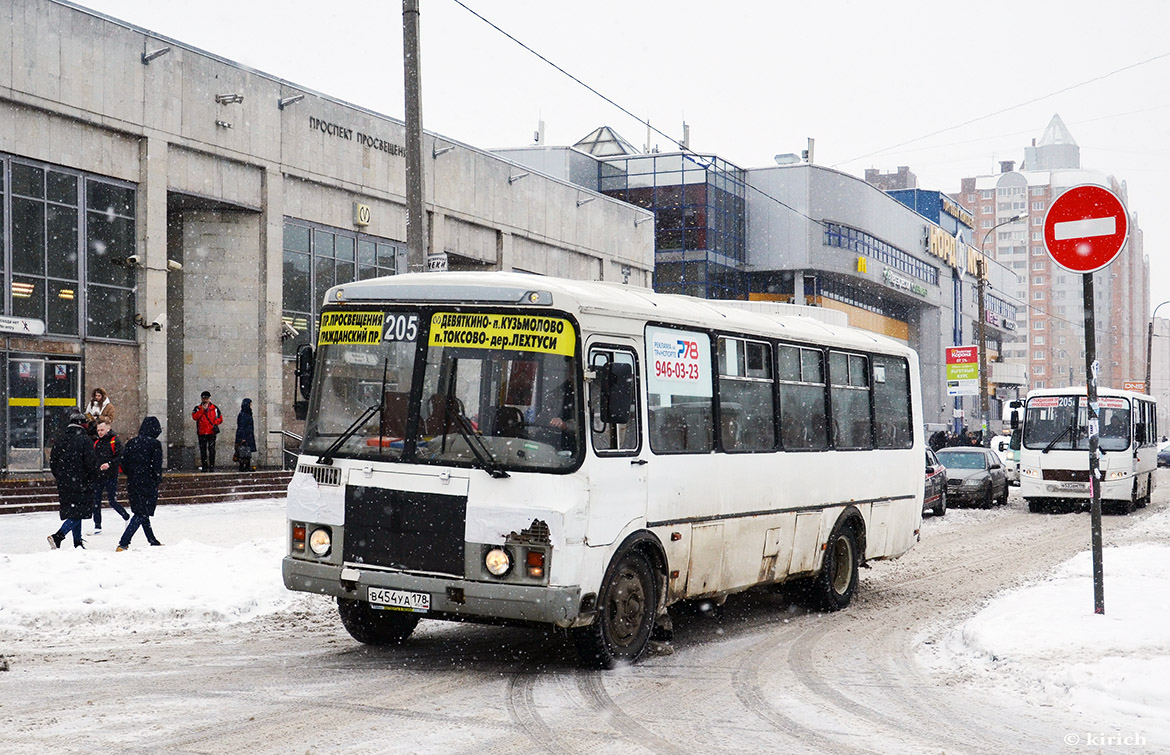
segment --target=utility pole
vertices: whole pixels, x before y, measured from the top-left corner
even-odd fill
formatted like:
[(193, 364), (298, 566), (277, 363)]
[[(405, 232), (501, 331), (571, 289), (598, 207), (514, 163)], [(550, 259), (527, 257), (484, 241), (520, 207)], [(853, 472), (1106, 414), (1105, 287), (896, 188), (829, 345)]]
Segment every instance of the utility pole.
[(986, 279), (986, 258), (981, 254), (977, 262), (977, 301), (980, 395), (980, 401), (982, 428), (982, 445), (988, 446), (990, 441), (989, 424), (989, 406), (987, 364), (986, 352), (987, 348), (986, 327), (985, 293)]
[(420, 47), (419, 38), (419, 0), (403, 0), (403, 36), (406, 145), (407, 263), (407, 272), (425, 270), (428, 244), (426, 214), (424, 198), (422, 158), (423, 150)]
[(986, 322), (985, 297), (987, 266), (987, 255), (986, 248), (988, 239), (995, 230), (1002, 226), (1017, 222), (1027, 217), (1027, 213), (1019, 213), (996, 224), (985, 232), (979, 248), (980, 256), (977, 261), (977, 301), (980, 392), (981, 419), (983, 426), (984, 445), (988, 445), (990, 440), (989, 431), (989, 407), (986, 350)]

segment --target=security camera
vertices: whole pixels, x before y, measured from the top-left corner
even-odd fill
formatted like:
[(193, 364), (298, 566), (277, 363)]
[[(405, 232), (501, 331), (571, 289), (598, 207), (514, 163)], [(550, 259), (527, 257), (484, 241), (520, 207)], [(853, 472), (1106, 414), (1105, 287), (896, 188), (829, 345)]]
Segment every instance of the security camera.
[(167, 259), (167, 269), (170, 271), (177, 272), (183, 270), (183, 265), (179, 261), (172, 259)]
[(288, 338), (296, 338), (300, 333), (299, 331), (287, 322), (282, 321), (281, 326), (281, 339), (284, 340)]
[(156, 332), (161, 330), (165, 327), (167, 319), (165, 313), (161, 313), (152, 321), (151, 325)]
[(138, 267), (141, 262), (141, 257), (136, 254), (131, 254), (126, 259), (126, 265), (131, 268)]

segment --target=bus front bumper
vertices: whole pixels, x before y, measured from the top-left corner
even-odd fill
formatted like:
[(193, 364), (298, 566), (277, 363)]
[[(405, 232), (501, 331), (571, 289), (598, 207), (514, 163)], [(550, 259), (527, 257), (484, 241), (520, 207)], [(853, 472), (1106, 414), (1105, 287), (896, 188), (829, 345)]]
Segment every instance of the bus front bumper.
[(285, 556), (282, 563), (283, 581), (287, 589), (322, 594), (353, 600), (367, 600), (368, 588), (372, 587), (430, 594), (430, 611), (420, 614), (424, 618), (512, 621), (540, 623), (568, 627), (591, 620), (593, 616), (581, 614), (581, 593), (579, 587), (551, 587), (480, 582), (461, 579), (427, 576), (353, 566), (343, 567)]
[[(1023, 497), (1048, 498), (1091, 499), (1091, 491), (1087, 482), (1072, 482), (1048, 480), (1041, 480), (1021, 475), (1020, 480), (1020, 492)], [(1128, 477), (1120, 479), (1104, 481), (1101, 485), (1101, 499), (1106, 500), (1130, 500), (1133, 489), (1133, 478)]]

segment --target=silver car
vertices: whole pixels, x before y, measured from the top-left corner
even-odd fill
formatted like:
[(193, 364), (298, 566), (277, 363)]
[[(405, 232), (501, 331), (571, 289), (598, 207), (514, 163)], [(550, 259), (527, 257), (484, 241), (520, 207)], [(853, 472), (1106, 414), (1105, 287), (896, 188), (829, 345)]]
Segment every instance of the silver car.
[(997, 455), (990, 449), (979, 447), (948, 447), (937, 451), (937, 458), (947, 467), (947, 500), (951, 506), (966, 503), (990, 509), (994, 504), (1005, 505), (1008, 498), (1008, 485), (1005, 470)]

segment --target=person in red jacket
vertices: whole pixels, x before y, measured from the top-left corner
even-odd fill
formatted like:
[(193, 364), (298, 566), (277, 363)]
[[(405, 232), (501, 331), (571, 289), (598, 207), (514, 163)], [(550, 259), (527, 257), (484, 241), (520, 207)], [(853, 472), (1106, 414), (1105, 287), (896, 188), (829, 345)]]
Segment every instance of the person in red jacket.
[(219, 427), (223, 420), (222, 414), (216, 405), (211, 402), (211, 395), (209, 391), (203, 391), (201, 395), (201, 403), (196, 406), (192, 412), (192, 417), (196, 422), (201, 461), (200, 471), (210, 472), (214, 470), (215, 464), (215, 442)]

